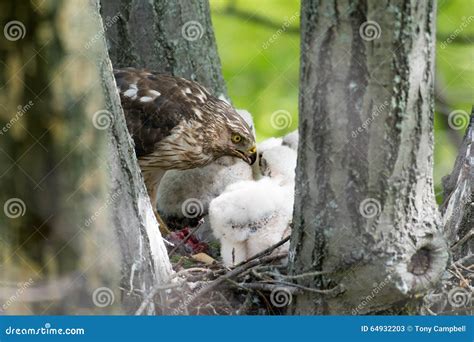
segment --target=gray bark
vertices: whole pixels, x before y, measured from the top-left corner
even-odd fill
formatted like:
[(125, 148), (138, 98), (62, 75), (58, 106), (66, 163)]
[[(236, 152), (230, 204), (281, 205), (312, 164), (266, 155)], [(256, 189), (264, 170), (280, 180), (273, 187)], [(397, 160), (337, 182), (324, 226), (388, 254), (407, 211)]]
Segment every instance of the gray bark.
[(444, 230), (452, 249), (452, 257), (454, 261), (467, 257), (474, 258), (474, 171), (474, 106), (473, 108), (469, 123), (457, 158), (454, 166), (453, 171), (450, 175), (443, 178), (444, 200), (440, 208), (443, 218), (443, 224)]
[(336, 288), (330, 296), (307, 292), (295, 298), (288, 312), (295, 314), (363, 314), (381, 312), (390, 313), (411, 312), (405, 305), (408, 299), (425, 292), (437, 282), (445, 269), (448, 258), (448, 249), (443, 236), (433, 190), (432, 170), (433, 158), (433, 83), (435, 16), (435, 1), (323, 1), (305, 0), (302, 4), (301, 18), (302, 22), (300, 101), (300, 136), (295, 207), (290, 252), (290, 272), (294, 275), (316, 270), (327, 271), (325, 275), (299, 278), (298, 285), (322, 289)]
[[(97, 2), (66, 1), (57, 3), (53, 9), (35, 9), (32, 4), (19, 7), (2, 3), (2, 16), (23, 18), (26, 31), (25, 37), (14, 42), (1, 41), (0, 51), (3, 63), (0, 69), (2, 85), (0, 119), (8, 130), (2, 134), (2, 174), (0, 178), (2, 214), (0, 218), (1, 265), (0, 286), (0, 308), (9, 313), (69, 314), (88, 313), (132, 313), (154, 285), (168, 281), (172, 271), (146, 191), (144, 187), (124, 120), (109, 61)], [(18, 104), (27, 109), (23, 115), (16, 114)], [(14, 207), (9, 200), (17, 198), (22, 201)], [(148, 314), (160, 311), (149, 305)], [(48, 32), (52, 35), (47, 37), (41, 33)]]
[(437, 314), (473, 315), (473, 301), (472, 297), (473, 289), (470, 280), (471, 274), (469, 268), (474, 264), (474, 185), (474, 108), (469, 121), (467, 113), (463, 112), (453, 122), (458, 127), (462, 127), (464, 123), (469, 123), (457, 158), (451, 174), (443, 178), (444, 200), (440, 208), (442, 216), (442, 225), (450, 246), (451, 254), (450, 265), (439, 285), (424, 297), (421, 313), (430, 315)]
[[(140, 1), (122, 0), (118, 1), (106, 0), (101, 0), (101, 13), (104, 24), (104, 29), (111, 61), (114, 67), (143, 67), (153, 70), (180, 76), (198, 81), (217, 95), (226, 95), (225, 83), (222, 77), (220, 63), (210, 17), (210, 11), (208, 1), (173, 1), (169, 0)], [(144, 255), (136, 256), (138, 241), (133, 244), (129, 243), (125, 251), (134, 257), (128, 260), (140, 260), (145, 269), (142, 276), (148, 277), (145, 268), (150, 268)], [(168, 260), (164, 269), (164, 276), (157, 275), (158, 280), (165, 279), (169, 272)], [(158, 273), (160, 263), (159, 258), (154, 268), (154, 273)], [(125, 240), (133, 240), (133, 236), (127, 236)], [(134, 152), (130, 150), (123, 150), (125, 154)], [(134, 179), (135, 188), (138, 188), (137, 179)], [(149, 301), (149, 307), (153, 307), (153, 301)], [(140, 285), (140, 278), (135, 281)], [(126, 274), (131, 274), (129, 269)]]
[(101, 0), (104, 23), (118, 21), (106, 29), (106, 36), (109, 48), (109, 53), (114, 67), (141, 67), (186, 78), (197, 81), (208, 88), (213, 94), (226, 96), (226, 90), (221, 71), (220, 61), (212, 27), (209, 4), (207, 0), (190, 1), (182, 0), (177, 1), (169, 0), (135, 1), (129, 0)]
[[(84, 42), (96, 33), (97, 26), (83, 9), (74, 16), (85, 26), (81, 28), (67, 20), (77, 2), (58, 2), (49, 11), (44, 8), (35, 9), (31, 3), (23, 6), (2, 3), (1, 15), (4, 23), (10, 18), (20, 18), (15, 27), (19, 33), (13, 41), (1, 39), (1, 65), (2, 85), (1, 101), (2, 134), (1, 191), (0, 205), (1, 245), (0, 306), (9, 313), (77, 313), (77, 307), (87, 313), (95, 310), (92, 299), (93, 290), (100, 287), (110, 287), (109, 296), (119, 293), (114, 285), (120, 277), (119, 256), (112, 231), (108, 230), (107, 217), (100, 208), (107, 195), (107, 179), (101, 160), (106, 154), (106, 137), (104, 132), (93, 128), (92, 115), (103, 106), (100, 87), (94, 80), (100, 78), (94, 60), (97, 56), (93, 50), (84, 50)], [(107, 306), (103, 312), (116, 312), (120, 309), (115, 300), (115, 305)], [(60, 25), (64, 30), (56, 30), (55, 25)], [(52, 288), (50, 284), (62, 284)], [(39, 32), (50, 32), (45, 36)], [(84, 77), (78, 81), (77, 75)]]

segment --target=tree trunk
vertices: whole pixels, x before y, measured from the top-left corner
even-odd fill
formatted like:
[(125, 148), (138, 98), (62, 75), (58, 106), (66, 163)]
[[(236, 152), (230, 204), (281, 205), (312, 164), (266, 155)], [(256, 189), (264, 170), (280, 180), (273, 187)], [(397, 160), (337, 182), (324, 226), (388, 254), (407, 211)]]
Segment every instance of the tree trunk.
[[(177, 1), (165, 0), (143, 1), (119, 0), (121, 1), (101, 0), (101, 12), (104, 24), (104, 30), (113, 67), (142, 67), (195, 80), (204, 85), (216, 95), (226, 95), (225, 83), (222, 76), (220, 62), (212, 26), (208, 1)], [(132, 256), (135, 252), (136, 248), (129, 249)]]
[[(472, 295), (474, 289), (470, 282), (471, 272), (469, 268), (474, 264), (474, 155), (473, 147), (474, 143), (474, 106), (469, 123), (452, 173), (443, 178), (444, 200), (440, 207), (444, 232), (447, 237), (451, 251), (451, 263), (449, 268), (438, 287), (429, 293), (424, 299), (425, 305), (423, 309), (428, 314), (445, 314), (474, 315), (473, 307), (474, 299)], [(467, 123), (469, 119), (467, 112), (457, 112), (459, 115), (456, 123)]]
[(441, 212), (443, 216), (443, 227), (448, 240), (453, 247), (452, 256), (454, 260), (458, 260), (464, 257), (470, 256), (474, 256), (474, 240), (473, 238), (474, 230), (474, 171), (474, 108), (473, 106), (469, 124), (452, 173), (443, 179), (444, 196), (444, 200), (441, 206)]
[[(222, 95), (226, 96), (226, 87), (222, 76), (220, 61), (212, 27), (209, 4), (207, 0), (190, 1), (184, 0), (175, 1), (171, 0), (136, 1), (128, 0), (101, 0), (102, 8), (102, 15), (104, 19), (109, 52), (114, 67), (140, 67), (171, 74), (197, 81), (208, 88), (212, 92), (218, 96)], [(107, 22), (114, 23), (108, 27)]]
[(298, 278), (298, 284), (316, 289), (334, 289), (327, 294), (304, 293), (295, 298), (289, 311), (295, 314), (355, 314), (412, 312), (405, 305), (407, 299), (424, 292), (436, 283), (445, 269), (448, 258), (448, 250), (443, 236), (433, 190), (432, 170), (433, 164), (433, 83), (435, 16), (435, 1), (325, 1), (303, 0), (301, 16), (302, 22), (300, 101), (300, 136), (294, 221), (290, 252), (290, 272), (296, 275), (319, 269), (323, 274)]
[[(0, 114), (2, 122), (1, 139), (0, 201), (5, 215), (0, 215), (0, 259), (2, 267), (0, 282), (0, 303), (4, 303), (1, 309), (10, 313), (65, 314), (134, 312), (150, 289), (157, 283), (170, 281), (171, 267), (134, 156), (132, 144), (127, 132), (106, 49), (98, 4), (94, 0), (87, 4), (77, 1), (56, 2), (54, 6), (2, 4), (0, 14), (4, 18), (19, 18), (11, 26), (10, 39), (0, 41), (1, 60), (0, 75), (2, 88)], [(150, 306), (148, 312), (155, 313), (154, 307)]]

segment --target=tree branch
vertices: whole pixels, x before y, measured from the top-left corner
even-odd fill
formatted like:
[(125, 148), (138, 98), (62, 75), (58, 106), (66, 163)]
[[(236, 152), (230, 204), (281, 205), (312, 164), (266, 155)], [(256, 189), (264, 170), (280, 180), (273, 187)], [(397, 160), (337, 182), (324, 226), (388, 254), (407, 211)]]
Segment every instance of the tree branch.
[[(241, 19), (245, 22), (249, 22), (266, 27), (267, 28), (275, 30), (283, 30), (284, 24), (273, 20), (265, 16), (259, 15), (253, 12), (243, 10), (236, 7), (231, 4), (224, 9), (216, 12), (217, 14), (235, 17), (236, 18)], [(300, 31), (299, 27), (293, 26), (285, 27), (284, 32), (290, 34), (299, 35)]]
[(469, 124), (451, 174), (443, 178), (444, 200), (440, 207), (442, 215), (444, 231), (451, 245), (456, 246), (455, 250), (453, 250), (453, 259), (456, 260), (470, 254), (474, 253), (474, 242), (472, 238), (471, 230), (474, 225), (474, 208), (473, 204), (474, 196), (474, 165), (473, 161), (474, 149), (474, 108), (473, 106)]

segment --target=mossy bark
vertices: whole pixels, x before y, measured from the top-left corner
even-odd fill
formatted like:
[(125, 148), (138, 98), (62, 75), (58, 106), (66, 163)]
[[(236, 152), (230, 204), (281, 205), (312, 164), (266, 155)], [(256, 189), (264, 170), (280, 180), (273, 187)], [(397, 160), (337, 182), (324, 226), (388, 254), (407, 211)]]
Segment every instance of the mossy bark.
[[(0, 164), (0, 203), (2, 207), (0, 214), (0, 309), (9, 313), (26, 314), (98, 314), (132, 312), (140, 305), (142, 296), (156, 283), (168, 281), (171, 270), (167, 255), (142, 182), (124, 120), (107, 53), (98, 3), (94, 1), (85, 3), (79, 0), (37, 4), (2, 3), (0, 13), (3, 24), (15, 17), (19, 38), (0, 39), (0, 79), (1, 83), (0, 104), (1, 141)], [(149, 313), (155, 313), (156, 309), (150, 306)]]
[(303, 0), (301, 16), (302, 22), (300, 100), (300, 138), (294, 221), (290, 253), (290, 270), (293, 275), (318, 270), (329, 272), (323, 276), (305, 277), (298, 280), (299, 285), (321, 289), (335, 288), (331, 295), (322, 295), (306, 292), (296, 297), (288, 311), (293, 314), (354, 314), (407, 312), (405, 305), (408, 299), (423, 293), (437, 282), (445, 269), (448, 258), (447, 246), (443, 236), (433, 190), (433, 84), (435, 17), (435, 1), (325, 1)]
[(207, 0), (190, 1), (182, 0), (177, 1), (169, 0), (136, 1), (128, 0), (101, 0), (104, 22), (117, 22), (106, 29), (106, 35), (109, 48), (109, 53), (114, 67), (140, 67), (171, 74), (197, 81), (205, 86), (212, 92), (218, 96), (222, 95), (226, 96), (226, 89), (221, 70), (221, 66), (212, 26), (209, 4)]
[(457, 158), (452, 173), (444, 178), (443, 177), (444, 200), (441, 206), (444, 231), (452, 247), (452, 257), (454, 261), (467, 257), (474, 259), (474, 240), (473, 236), (474, 232), (474, 107), (473, 107), (468, 126)]

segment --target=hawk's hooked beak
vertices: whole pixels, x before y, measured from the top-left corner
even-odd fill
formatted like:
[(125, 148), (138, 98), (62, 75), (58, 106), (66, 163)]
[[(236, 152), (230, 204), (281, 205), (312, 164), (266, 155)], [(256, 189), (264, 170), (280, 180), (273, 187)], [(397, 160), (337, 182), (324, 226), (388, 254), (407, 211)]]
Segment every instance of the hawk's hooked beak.
[(256, 146), (253, 146), (253, 147), (249, 149), (247, 154), (246, 155), (246, 160), (249, 165), (253, 165), (255, 162), (257, 158), (257, 151)]
[(257, 158), (257, 151), (256, 146), (254, 146), (252, 147), (246, 151), (243, 151), (239, 149), (235, 150), (234, 150), (237, 155), (246, 162), (250, 165), (253, 165), (255, 162)]
[(250, 149), (249, 150), (248, 161), (249, 165), (252, 165), (257, 159), (257, 147), (255, 145)]

